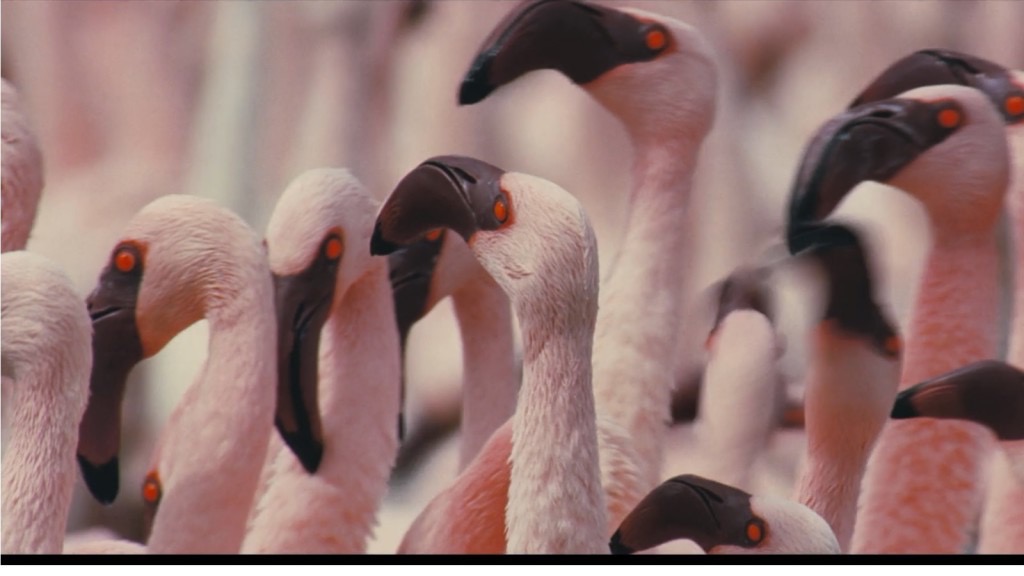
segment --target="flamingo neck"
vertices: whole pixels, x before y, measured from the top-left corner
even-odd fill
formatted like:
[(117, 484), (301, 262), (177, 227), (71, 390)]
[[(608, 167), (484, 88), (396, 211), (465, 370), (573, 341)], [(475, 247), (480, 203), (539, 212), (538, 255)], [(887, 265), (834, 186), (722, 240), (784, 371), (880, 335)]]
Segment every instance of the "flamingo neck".
[(3, 457), (2, 470), (2, 552), (60, 554), (63, 542), (76, 474), (76, 453), (79, 422), (85, 407), (86, 391), (88, 387), (88, 370), (76, 370), (59, 362), (38, 364), (15, 381), (3, 384), (12, 387), (8, 399), (15, 406), (11, 412), (10, 435)]
[(593, 334), (593, 319), (583, 325), (558, 318), (531, 322), (520, 314), (524, 349), (524, 374), (513, 423), (510, 482), (506, 515), (507, 553), (608, 553), (604, 495), (600, 480), (594, 400), (591, 384), (591, 345)]
[(636, 150), (633, 171), (633, 187), (625, 236), (612, 271), (601, 287), (601, 302), (595, 346), (595, 392), (599, 413), (620, 425), (633, 436), (641, 462), (637, 466), (646, 488), (640, 499), (660, 482), (664, 438), (670, 418), (670, 398), (682, 305), (681, 293), (684, 277), (685, 217), (700, 141), (667, 142), (659, 146), (654, 142), (634, 138)]
[(283, 449), (276, 455), (274, 479), (260, 502), (258, 514), (245, 547), (247, 551), (262, 553), (364, 553), (376, 522), (376, 514), (387, 489), (387, 483), (398, 449), (396, 424), (399, 410), (400, 381), (399, 338), (394, 326), (394, 311), (386, 259), (374, 260), (371, 270), (351, 284), (334, 307), (323, 328), (319, 360), (319, 394), (324, 432), (324, 455), (317, 473), (309, 475), (290, 451)]
[(1010, 340), (1007, 357), (1009, 361), (1019, 366), (1024, 366), (1024, 125), (1019, 125), (1008, 128), (1007, 133), (1012, 166), (1006, 202), (1014, 245), (1015, 261), (1013, 305), (1013, 319), (1010, 325)]
[(515, 360), (511, 310), (507, 294), (485, 273), (480, 273), (478, 279), (470, 282), (452, 296), (455, 313), (459, 324), (463, 350), (463, 400), (459, 470), (464, 469), (490, 437), (514, 412), (519, 384), (518, 372)]
[[(853, 553), (961, 553), (966, 549), (982, 498), (985, 463), (993, 443), (990, 431), (973, 422), (927, 419), (888, 422), (869, 461), (860, 513), (852, 544)], [(929, 253), (907, 333), (900, 389), (973, 362), (996, 356), (998, 258), (994, 231), (950, 238), (933, 229), (935, 244)]]
[(272, 428), (275, 403), (276, 353), (274, 339), (267, 336), (276, 332), (270, 274), (263, 266), (245, 282), (246, 289), (237, 291), (235, 298), (219, 298), (223, 306), (206, 310), (211, 332), (207, 360), (195, 383), (196, 397), (191, 409), (181, 414), (179, 428), (189, 434), (189, 441), (175, 443), (164, 478), (164, 492), (148, 545), (153, 553), (237, 553), (240, 549)]
[(797, 484), (796, 499), (819, 514), (831, 527), (843, 552), (848, 552), (853, 532), (858, 496), (868, 458), (881, 431), (888, 419), (899, 379), (900, 363), (880, 356), (865, 340), (846, 333), (833, 322), (824, 321), (812, 332), (813, 360), (809, 370), (805, 395), (805, 423), (807, 446), (805, 465)]

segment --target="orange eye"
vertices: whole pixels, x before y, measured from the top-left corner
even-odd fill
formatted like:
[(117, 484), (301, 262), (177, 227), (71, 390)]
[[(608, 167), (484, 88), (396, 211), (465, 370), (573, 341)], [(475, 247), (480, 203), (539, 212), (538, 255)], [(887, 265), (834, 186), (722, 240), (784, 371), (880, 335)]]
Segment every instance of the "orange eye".
[(941, 126), (948, 129), (954, 128), (960, 124), (962, 119), (960, 112), (952, 108), (948, 108), (941, 111), (938, 116), (938, 121)]
[(440, 237), (443, 229), (433, 229), (426, 234), (426, 239), (432, 242), (437, 241)]
[(1007, 98), (1005, 102), (1005, 108), (1008, 114), (1015, 116), (1024, 114), (1024, 96), (1018, 95), (1014, 95)]
[(159, 478), (156, 471), (152, 471), (145, 478), (142, 489), (142, 496), (144, 501), (149, 504), (155, 504), (160, 500), (162, 491)]
[(342, 241), (337, 236), (330, 238), (325, 245), (323, 251), (327, 259), (332, 260), (337, 260), (341, 255), (343, 247)]
[(664, 48), (667, 42), (666, 34), (661, 30), (657, 29), (653, 29), (646, 34), (645, 39), (646, 46), (651, 50), (658, 51)]
[(508, 209), (503, 199), (498, 198), (495, 203), (493, 209), (493, 213), (499, 222), (503, 223), (507, 220), (508, 216)]
[(902, 344), (901, 340), (898, 336), (894, 335), (887, 338), (884, 343), (884, 347), (885, 351), (892, 355), (897, 355), (901, 352), (902, 348)]
[(759, 522), (752, 520), (746, 526), (746, 537), (752, 542), (756, 544), (761, 542), (764, 536), (763, 528)]
[(114, 266), (120, 271), (125, 273), (130, 272), (135, 268), (137, 261), (135, 254), (131, 251), (127, 249), (120, 249), (114, 257)]

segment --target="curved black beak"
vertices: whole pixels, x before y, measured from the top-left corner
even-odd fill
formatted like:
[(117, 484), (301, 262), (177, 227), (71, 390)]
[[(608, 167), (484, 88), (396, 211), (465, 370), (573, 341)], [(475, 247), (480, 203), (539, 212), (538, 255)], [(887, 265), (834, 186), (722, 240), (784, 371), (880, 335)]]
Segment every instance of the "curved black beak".
[(331, 309), (337, 277), (340, 254), (327, 255), (326, 245), (335, 238), (328, 235), (312, 264), (299, 274), (284, 276), (274, 275), (275, 298), (278, 332), (278, 381), (275, 425), (284, 441), (309, 473), (316, 473), (322, 459), (324, 442), (318, 399), (319, 374), (318, 369), (319, 346), (322, 329)]
[(869, 103), (840, 114), (823, 125), (813, 137), (805, 150), (791, 193), (787, 231), (787, 243), (791, 253), (796, 253), (795, 238), (804, 224), (822, 220), (830, 214), (856, 185), (865, 180), (886, 182), (925, 151), (944, 140), (959, 127), (964, 114), (958, 103), (951, 100), (928, 102), (906, 99), (892, 99)]
[(866, 341), (884, 358), (898, 359), (902, 351), (902, 344), (898, 334), (882, 308), (874, 299), (874, 283), (862, 242), (854, 230), (842, 224), (804, 224), (793, 234), (792, 244), (795, 249), (816, 259), (824, 271), (827, 279), (827, 303), (823, 319), (835, 321), (836, 326), (848, 334)]
[(756, 546), (766, 537), (766, 525), (751, 511), (750, 494), (738, 489), (694, 475), (688, 474), (672, 478), (664, 482), (643, 499), (625, 519), (611, 538), (610, 547), (613, 554), (628, 554), (645, 550), (676, 539), (691, 539), (707, 551), (721, 545), (733, 545), (751, 548)]
[(128, 374), (144, 355), (135, 319), (135, 310), (142, 272), (141, 266), (130, 272), (122, 272), (109, 266), (101, 274), (98, 285), (86, 300), (93, 327), (93, 365), (90, 380), (90, 393), (86, 410), (80, 423), (77, 457), (84, 481), (95, 498), (103, 504), (111, 504), (119, 492), (119, 465), (118, 460), (121, 426), (121, 410)]
[(921, 417), (968, 420), (986, 426), (992, 430), (1000, 440), (1020, 440), (1024, 438), (1024, 372), (1004, 362), (993, 360), (987, 360), (974, 363), (910, 387), (897, 395), (891, 414), (893, 419), (903, 419)]
[(388, 257), (390, 278), (393, 294), (396, 319), (400, 340), (402, 364), (402, 378), (398, 427), (398, 436), (400, 441), (404, 439), (405, 424), (404, 420), (405, 378), (404, 364), (407, 338), (412, 326), (426, 314), (434, 272), (445, 239), (445, 230), (439, 230), (436, 235), (431, 235), (391, 253)]
[(921, 50), (898, 60), (876, 77), (850, 104), (850, 109), (866, 103), (895, 97), (909, 90), (924, 86), (947, 84), (961, 85), (975, 88), (986, 94), (1008, 124), (1024, 121), (1024, 88), (1015, 83), (1008, 69), (993, 62), (964, 53), (947, 50)]
[(425, 161), (405, 176), (384, 203), (378, 215), (371, 241), (370, 250), (373, 255), (392, 254), (401, 246), (411, 244), (430, 231), (440, 228), (448, 228), (458, 233), (468, 242), (477, 230), (495, 230), (505, 222), (499, 219), (495, 209), (497, 203), (503, 202), (506, 211), (509, 206), (508, 199), (500, 186), (500, 180), (505, 171), (482, 161), (462, 156), (438, 156)]
[(621, 64), (652, 60), (670, 44), (669, 31), (661, 24), (642, 21), (624, 12), (575, 0), (537, 0), (524, 3), (505, 17), (484, 41), (462, 82), (459, 93), (459, 104), (473, 104), (482, 100), (499, 87), (532, 70), (551, 69), (560, 71), (576, 84), (587, 83)]

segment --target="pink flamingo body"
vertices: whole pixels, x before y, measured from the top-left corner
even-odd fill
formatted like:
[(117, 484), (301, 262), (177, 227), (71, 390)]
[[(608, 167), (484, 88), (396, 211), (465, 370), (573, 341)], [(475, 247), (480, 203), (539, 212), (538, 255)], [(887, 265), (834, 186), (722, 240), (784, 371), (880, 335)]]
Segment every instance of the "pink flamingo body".
[(36, 215), (36, 211), (43, 185), (43, 169), (41, 153), (20, 107), (18, 94), (5, 78), (2, 83), (2, 178), (0, 184), (2, 191), (2, 237), (0, 243), (3, 252), (23, 249), (27, 243)]

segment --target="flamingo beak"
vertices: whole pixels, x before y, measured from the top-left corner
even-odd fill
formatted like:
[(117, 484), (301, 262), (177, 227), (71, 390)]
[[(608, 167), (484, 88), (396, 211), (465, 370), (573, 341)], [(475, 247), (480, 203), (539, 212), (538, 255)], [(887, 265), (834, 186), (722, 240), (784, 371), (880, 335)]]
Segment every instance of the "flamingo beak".
[[(732, 545), (753, 548), (765, 537), (763, 521), (754, 514), (751, 508), (750, 495), (742, 490), (694, 475), (688, 474), (672, 478), (664, 482), (644, 498), (624, 520), (610, 540), (612, 554), (628, 554), (645, 550), (676, 539), (690, 539), (707, 551), (721, 545)], [(756, 532), (750, 529), (751, 524), (758, 526)]]
[(338, 261), (325, 259), (321, 254), (306, 270), (294, 275), (283, 276), (273, 275), (278, 332), (278, 382), (275, 424), (282, 438), (310, 474), (318, 470), (323, 454), (323, 433), (318, 404), (318, 359), (321, 330), (330, 312), (337, 277)]
[(141, 275), (126, 275), (107, 268), (101, 275), (99, 285), (86, 300), (93, 327), (93, 365), (90, 380), (90, 393), (86, 410), (80, 423), (77, 457), (85, 483), (95, 498), (103, 504), (111, 504), (119, 492), (119, 467), (118, 458), (121, 430), (121, 410), (128, 374), (144, 355), (135, 319), (135, 311)]
[(863, 105), (838, 115), (824, 124), (813, 137), (805, 150), (791, 194), (787, 232), (787, 243), (791, 253), (797, 252), (796, 238), (803, 226), (826, 218), (855, 186), (865, 180), (884, 182), (893, 177), (925, 151), (944, 140), (959, 127), (959, 122), (949, 126), (941, 114), (947, 111), (962, 119), (963, 113), (956, 102), (948, 100), (929, 102), (906, 99), (891, 99)]
[(892, 419), (904, 419), (922, 417), (967, 420), (989, 427), (1000, 440), (1024, 440), (1024, 388), (1024, 372), (1002, 361), (988, 360), (975, 363), (917, 384), (897, 394), (891, 414)]
[(496, 202), (502, 201), (508, 207), (508, 201), (499, 183), (504, 171), (482, 161), (462, 156), (441, 156), (427, 160), (405, 176), (381, 207), (371, 240), (370, 251), (374, 256), (394, 253), (402, 246), (413, 243), (432, 230), (440, 228), (453, 229), (468, 242), (478, 230), (496, 230), (505, 223), (495, 215)]
[(388, 256), (389, 269), (403, 362), (403, 366), (398, 427), (398, 440), (404, 439), (404, 411), (405, 383), (404, 362), (407, 338), (412, 327), (429, 309), (430, 294), (434, 271), (444, 243), (444, 230), (436, 237), (426, 237), (417, 242), (402, 248)]
[(569, 0), (538, 0), (524, 3), (505, 17), (484, 41), (462, 82), (459, 93), (459, 104), (474, 104), (484, 99), (496, 89), (533, 70), (552, 69), (560, 71), (576, 84), (584, 84), (623, 64), (653, 60), (668, 46), (669, 32), (661, 24), (642, 21), (624, 12), (592, 4)]
[(902, 93), (918, 87), (945, 84), (963, 85), (975, 88), (986, 94), (1002, 115), (1007, 125), (1024, 121), (1024, 87), (1016, 82), (1009, 70), (995, 63), (970, 55), (948, 50), (923, 50), (914, 53), (894, 63), (877, 77), (851, 102), (850, 109), (866, 103), (895, 97)]

